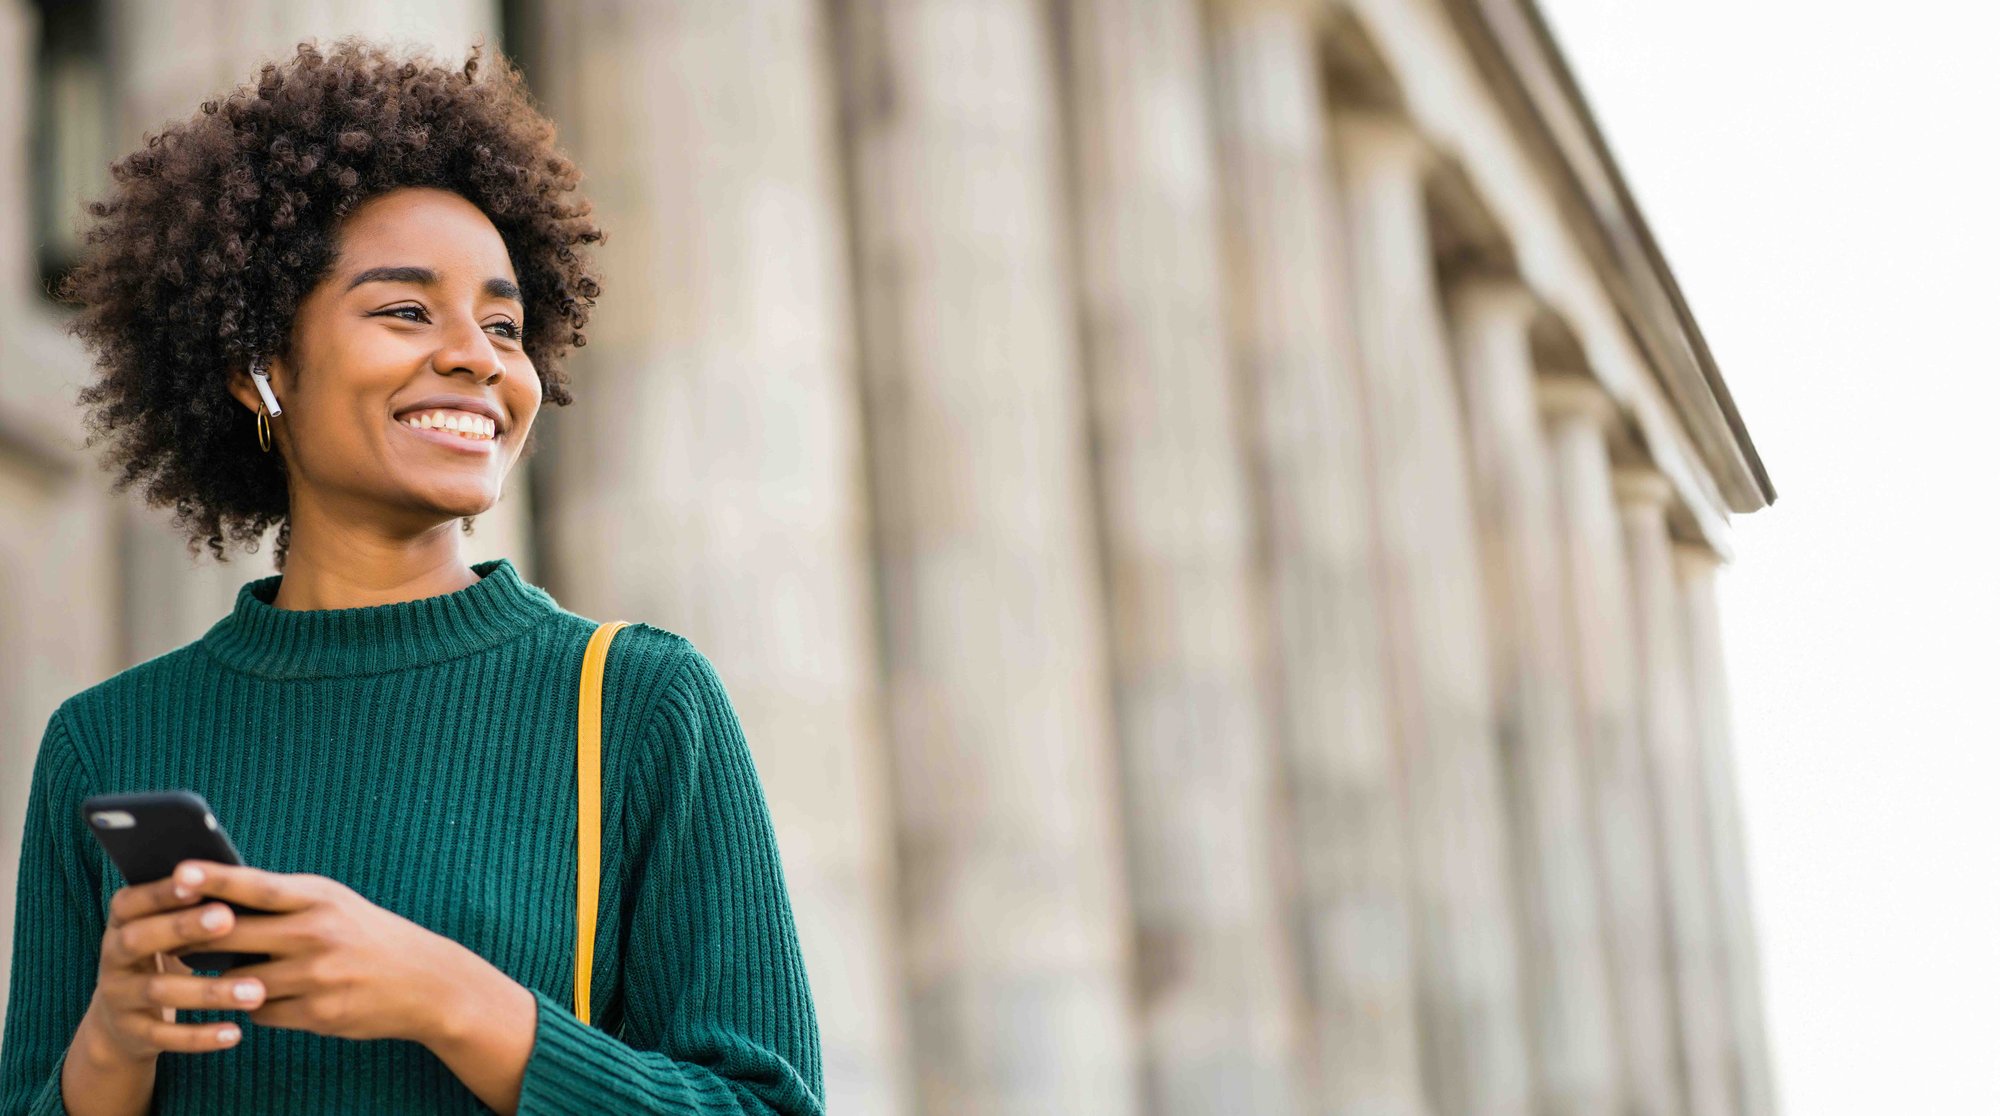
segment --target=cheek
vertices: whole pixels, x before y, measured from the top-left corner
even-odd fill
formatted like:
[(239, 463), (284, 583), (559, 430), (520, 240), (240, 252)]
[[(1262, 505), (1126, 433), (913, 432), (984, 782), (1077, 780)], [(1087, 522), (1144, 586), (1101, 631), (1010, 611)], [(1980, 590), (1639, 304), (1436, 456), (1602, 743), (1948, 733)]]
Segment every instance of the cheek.
[(531, 380), (531, 389), (514, 393), (508, 400), (508, 410), (512, 420), (513, 433), (518, 436), (526, 432), (538, 416), (541, 405), (541, 392), (538, 380)]
[(386, 467), (399, 469), (407, 450), (398, 431), (399, 421), (388, 415), (388, 405), (385, 400), (373, 411), (364, 405), (345, 408), (304, 430), (302, 458), (328, 474), (338, 473), (353, 477), (379, 472)]

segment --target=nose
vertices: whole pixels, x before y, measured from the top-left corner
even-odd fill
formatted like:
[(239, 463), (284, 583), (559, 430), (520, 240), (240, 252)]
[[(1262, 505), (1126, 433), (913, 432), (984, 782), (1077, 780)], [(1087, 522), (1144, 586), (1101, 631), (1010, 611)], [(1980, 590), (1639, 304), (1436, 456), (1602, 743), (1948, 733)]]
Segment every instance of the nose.
[(483, 385), (493, 383), (506, 374), (505, 362), (491, 338), (477, 323), (468, 319), (450, 332), (447, 342), (434, 354), (433, 363), (436, 370), (445, 375), (470, 373), (474, 381)]

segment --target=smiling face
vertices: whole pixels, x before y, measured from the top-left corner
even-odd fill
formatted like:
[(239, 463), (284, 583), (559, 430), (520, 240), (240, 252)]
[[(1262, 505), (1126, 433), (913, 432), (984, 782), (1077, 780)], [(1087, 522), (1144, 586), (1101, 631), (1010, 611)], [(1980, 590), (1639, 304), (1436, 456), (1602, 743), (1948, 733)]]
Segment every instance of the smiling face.
[[(302, 512), (350, 522), (358, 518), (404, 538), (486, 511), (495, 504), (541, 405), (542, 386), (521, 341), (526, 325), (516, 276), (499, 231), (476, 205), (454, 192), (428, 187), (404, 187), (371, 198), (352, 209), (339, 227), (336, 259), (327, 277), (302, 300), (293, 323), (291, 361), (273, 359), (267, 369), (282, 415), (270, 421), (276, 451), (285, 455), (295, 523)], [(411, 427), (403, 419), (443, 411), (449, 417), (488, 409), (491, 440)], [(244, 369), (232, 373), (230, 391), (254, 413), (261, 399)], [(464, 401), (421, 406), (428, 400), (451, 395)]]

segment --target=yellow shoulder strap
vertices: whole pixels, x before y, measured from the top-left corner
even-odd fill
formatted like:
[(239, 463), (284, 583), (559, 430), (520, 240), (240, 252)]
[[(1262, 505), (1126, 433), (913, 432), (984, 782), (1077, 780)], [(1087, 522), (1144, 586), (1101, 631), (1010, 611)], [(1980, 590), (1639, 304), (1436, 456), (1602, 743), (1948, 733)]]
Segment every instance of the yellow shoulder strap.
[(576, 1015), (587, 1025), (590, 1021), (590, 987), (598, 907), (600, 871), (601, 696), (604, 667), (612, 637), (629, 622), (608, 620), (599, 626), (588, 641), (582, 669), (578, 729), (578, 815), (577, 933), (574, 990)]

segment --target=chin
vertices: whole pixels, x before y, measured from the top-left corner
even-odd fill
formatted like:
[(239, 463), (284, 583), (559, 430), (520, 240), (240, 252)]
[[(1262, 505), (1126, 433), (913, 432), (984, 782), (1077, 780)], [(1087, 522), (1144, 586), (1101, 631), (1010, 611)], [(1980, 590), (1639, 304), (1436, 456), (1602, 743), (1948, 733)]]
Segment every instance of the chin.
[(442, 519), (456, 519), (479, 516), (488, 513), (497, 505), (499, 494), (495, 493), (487, 497), (434, 500), (423, 502), (426, 509)]

